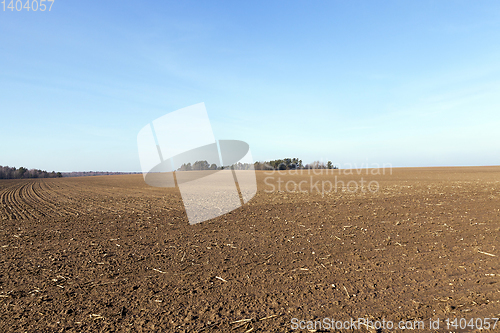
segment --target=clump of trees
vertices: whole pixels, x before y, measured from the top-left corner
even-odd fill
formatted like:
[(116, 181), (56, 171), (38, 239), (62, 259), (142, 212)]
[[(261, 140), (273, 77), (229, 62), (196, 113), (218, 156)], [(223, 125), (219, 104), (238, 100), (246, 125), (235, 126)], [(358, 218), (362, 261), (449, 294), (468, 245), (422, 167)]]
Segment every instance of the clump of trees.
[(301, 159), (297, 158), (286, 158), (261, 162), (259, 161), (252, 164), (239, 162), (231, 166), (218, 166), (215, 164), (210, 164), (206, 161), (197, 161), (193, 164), (189, 163), (182, 165), (177, 171), (207, 170), (219, 170), (227, 168), (231, 168), (237, 170), (248, 170), (252, 169), (259, 170), (285, 170), (308, 169), (339, 169), (330, 160), (325, 164), (324, 162), (317, 161), (304, 165)]
[(178, 168), (178, 171), (184, 171), (203, 170), (216, 170), (220, 169), (216, 164), (212, 164), (210, 165), (206, 160), (204, 161), (197, 161), (193, 164), (189, 163), (185, 164), (186, 163), (182, 164), (180, 168)]
[(63, 176), (60, 172), (51, 171), (53, 172), (48, 172), (44, 170), (34, 169), (29, 169), (22, 167), (18, 168), (6, 166), (0, 166), (0, 179), (15, 179), (38, 178), (58, 178)]
[(283, 158), (285, 159), (280, 159), (263, 162), (258, 162), (254, 163), (255, 170), (288, 170), (303, 169), (304, 167), (301, 159), (295, 158)]
[(301, 159), (295, 158), (285, 158), (281, 159), (263, 162), (255, 162), (254, 164), (255, 170), (285, 170), (308, 169), (339, 169), (330, 161), (328, 161), (327, 164), (319, 161), (315, 161), (311, 163), (304, 165)]
[(245, 163), (241, 163), (239, 162), (231, 166), (234, 170), (251, 170), (253, 166), (254, 169), (255, 167), (255, 163), (253, 164)]

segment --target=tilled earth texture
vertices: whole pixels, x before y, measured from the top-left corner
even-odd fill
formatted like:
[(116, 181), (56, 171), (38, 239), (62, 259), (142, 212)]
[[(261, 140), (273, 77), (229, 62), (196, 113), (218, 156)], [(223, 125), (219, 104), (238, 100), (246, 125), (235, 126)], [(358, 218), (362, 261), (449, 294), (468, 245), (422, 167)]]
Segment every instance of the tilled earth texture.
[[(415, 332), (500, 331), (500, 323), (493, 329), (494, 320), (484, 318), (500, 318), (500, 167), (468, 167), (464, 168), (418, 168), (318, 171), (257, 172), (258, 193), (250, 202), (226, 215), (194, 225), (189, 225), (179, 190), (175, 188), (153, 188), (145, 184), (141, 175), (0, 181), (0, 332), (247, 332), (334, 331), (328, 324), (343, 325), (338, 331), (375, 332), (401, 331), (396, 326), (402, 321), (407, 328), (424, 323)], [(393, 322), (393, 329), (376, 326), (378, 322)], [(439, 329), (430, 327), (429, 320), (439, 320)], [(347, 329), (340, 321), (355, 323)]]

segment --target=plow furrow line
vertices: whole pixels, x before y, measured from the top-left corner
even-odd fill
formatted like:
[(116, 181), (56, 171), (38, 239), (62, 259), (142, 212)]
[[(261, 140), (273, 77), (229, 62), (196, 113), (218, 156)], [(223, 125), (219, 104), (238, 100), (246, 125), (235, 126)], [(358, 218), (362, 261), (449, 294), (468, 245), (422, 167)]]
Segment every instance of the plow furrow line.
[[(52, 185), (48, 182), (42, 182), (38, 184), (38, 187), (35, 191), (36, 194), (44, 200), (52, 205), (52, 207), (57, 207), (57, 202), (60, 206), (64, 205), (64, 209), (58, 208), (58, 211), (62, 211), (64, 214), (76, 216), (80, 213), (81, 209), (76, 209), (69, 207), (70, 205), (79, 207), (80, 205), (77, 199), (68, 195), (60, 193), (61, 191), (60, 187)], [(62, 191), (70, 192), (74, 192), (67, 189), (69, 187), (68, 186)], [(57, 189), (54, 188), (57, 187)]]
[(7, 200), (9, 204), (12, 209), (11, 213), (12, 213), (15, 219), (26, 219), (29, 217), (25, 213), (23, 208), (20, 203), (18, 198), (19, 194), (18, 193), (21, 187), (19, 186), (15, 187), (9, 191), (8, 190), (7, 196)]
[(9, 195), (12, 190), (19, 185), (15, 184), (14, 184), (3, 189), (1, 193), (0, 194), (0, 203), (2, 207), (2, 212), (0, 220), (1, 219), (7, 219), (11, 220), (16, 218), (16, 216), (13, 211), (12, 205), (9, 200)]
[(30, 198), (37, 204), (37, 210), (39, 211), (44, 210), (48, 215), (55, 216), (59, 216), (76, 215), (72, 212), (71, 212), (66, 208), (58, 207), (56, 203), (49, 198), (51, 192), (48, 188), (44, 189), (41, 185), (47, 183), (44, 181), (40, 181), (33, 184), (30, 189), (29, 194)]

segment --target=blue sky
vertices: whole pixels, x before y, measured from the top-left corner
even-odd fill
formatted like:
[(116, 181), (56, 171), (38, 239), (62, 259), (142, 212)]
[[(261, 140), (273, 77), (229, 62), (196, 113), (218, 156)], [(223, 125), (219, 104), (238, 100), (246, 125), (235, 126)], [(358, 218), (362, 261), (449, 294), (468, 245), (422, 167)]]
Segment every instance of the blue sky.
[(332, 160), (338, 165), (371, 165), (387, 163), (397, 166), (500, 165), (500, 3), (493, 1), (273, 1), (199, 1), (56, 1), (50, 12), (4, 11), (0, 7), (0, 165), (67, 171), (140, 171), (136, 140), (138, 131), (153, 120), (169, 112), (204, 101), (217, 139), (237, 139), (249, 142), (255, 161), (297, 156), (308, 162), (315, 160)]

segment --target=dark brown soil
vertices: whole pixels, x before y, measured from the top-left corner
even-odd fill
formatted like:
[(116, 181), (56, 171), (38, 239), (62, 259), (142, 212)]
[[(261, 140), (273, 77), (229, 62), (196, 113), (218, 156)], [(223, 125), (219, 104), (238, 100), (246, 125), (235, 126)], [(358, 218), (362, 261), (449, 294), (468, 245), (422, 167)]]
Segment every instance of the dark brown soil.
[[(0, 332), (290, 332), (292, 318), (303, 320), (366, 318), (373, 320), (407, 321), (441, 319), (441, 330), (445, 331), (444, 318), (500, 318), (500, 167), (471, 168), (407, 168), (387, 170), (384, 176), (364, 169), (360, 175), (338, 170), (333, 174), (316, 175), (288, 173), (270, 175), (257, 171), (259, 191), (249, 203), (224, 216), (194, 225), (188, 225), (179, 190), (148, 187), (140, 175), (111, 176), (38, 180), (0, 180)], [(334, 184), (335, 176), (344, 181), (377, 181), (380, 189), (372, 193), (364, 187), (352, 192), (341, 187), (326, 193), (310, 188), (310, 182), (330, 180)], [(283, 190), (287, 181), (291, 190), (303, 180), (305, 192)], [(376, 332), (371, 328), (361, 327), (357, 332)], [(277, 191), (278, 181), (283, 181), (281, 191)], [(434, 331), (427, 327), (422, 332)], [(491, 332), (500, 331), (500, 325)]]

